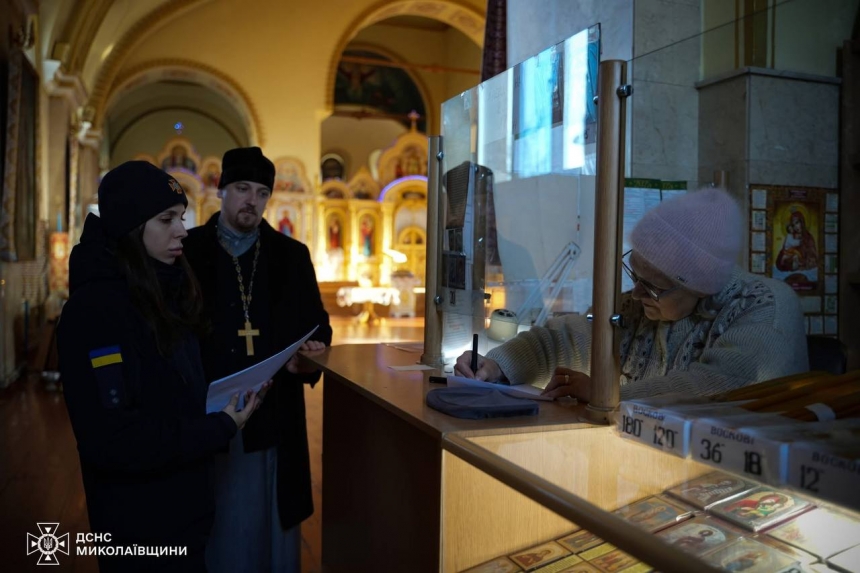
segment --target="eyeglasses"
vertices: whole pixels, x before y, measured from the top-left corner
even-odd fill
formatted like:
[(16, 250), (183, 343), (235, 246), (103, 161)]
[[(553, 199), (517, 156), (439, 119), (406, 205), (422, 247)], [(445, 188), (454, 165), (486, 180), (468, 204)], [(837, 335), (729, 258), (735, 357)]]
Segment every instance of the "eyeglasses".
[(641, 285), (651, 299), (657, 302), (668, 294), (676, 290), (681, 288), (681, 284), (667, 289), (663, 289), (659, 288), (639, 277), (625, 261), (624, 259), (628, 257), (632, 252), (631, 250), (622, 255), (622, 267), (634, 284), (634, 288), (636, 284)]

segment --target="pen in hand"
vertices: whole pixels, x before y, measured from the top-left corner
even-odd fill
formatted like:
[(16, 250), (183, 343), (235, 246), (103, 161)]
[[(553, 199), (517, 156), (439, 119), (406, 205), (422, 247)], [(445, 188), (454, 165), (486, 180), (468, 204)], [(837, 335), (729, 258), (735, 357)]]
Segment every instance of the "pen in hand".
[(478, 344), (479, 338), (478, 334), (473, 334), (472, 352), (471, 357), (471, 362), (470, 366), (474, 376), (477, 371), (478, 367)]

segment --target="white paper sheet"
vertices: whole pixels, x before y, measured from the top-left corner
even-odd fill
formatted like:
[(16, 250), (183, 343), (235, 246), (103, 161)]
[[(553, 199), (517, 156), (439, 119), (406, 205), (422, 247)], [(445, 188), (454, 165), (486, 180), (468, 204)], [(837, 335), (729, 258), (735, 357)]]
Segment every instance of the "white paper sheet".
[(414, 364), (410, 365), (397, 366), (389, 365), (389, 368), (396, 371), (413, 371), (434, 370), (438, 369), (435, 367), (422, 364)]
[(248, 368), (218, 380), (209, 385), (206, 404), (207, 413), (217, 412), (226, 407), (233, 395), (240, 394), (240, 404), (247, 390), (252, 389), (256, 392), (260, 390), (262, 384), (270, 380), (279, 369), (285, 365), (307, 339), (318, 329), (316, 325), (309, 333), (293, 344), (282, 351)]
[(500, 383), (488, 382), (457, 376), (447, 376), (448, 387), (478, 387), (495, 389), (514, 397), (531, 399), (542, 401), (553, 401), (553, 398), (541, 395), (542, 389), (526, 384), (512, 386)]

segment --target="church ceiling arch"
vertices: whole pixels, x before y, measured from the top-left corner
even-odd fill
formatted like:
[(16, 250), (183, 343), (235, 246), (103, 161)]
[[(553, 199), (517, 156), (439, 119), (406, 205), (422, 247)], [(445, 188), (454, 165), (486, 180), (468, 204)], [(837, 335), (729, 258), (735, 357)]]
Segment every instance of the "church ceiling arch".
[[(113, 4), (113, 0), (89, 0), (91, 1), (74, 3), (71, 9), (63, 22), (55, 21), (55, 29), (46, 35), (55, 39), (48, 52), (53, 58), (61, 61), (61, 65), (65, 73), (72, 75), (79, 74), (82, 70), (87, 57), (91, 50), (97, 33)], [(53, 8), (55, 18), (63, 15), (61, 10), (62, 6), (58, 2)]]
[(420, 115), (418, 130), (426, 131), (427, 119), (430, 101), (427, 88), (418, 76), (405, 69), (361, 62), (360, 60), (382, 60), (401, 63), (404, 59), (383, 48), (374, 45), (353, 43), (349, 45), (342, 55), (360, 61), (350, 61), (344, 57), (338, 62), (334, 90), (334, 108), (335, 112), (356, 117), (389, 117), (409, 126), (408, 115), (414, 110)]
[(203, 109), (202, 105), (172, 105), (154, 105), (143, 112), (123, 119), (125, 120), (115, 129), (112, 120), (110, 124), (111, 128), (109, 132), (109, 156), (113, 157), (116, 148), (120, 141), (138, 124), (156, 117), (163, 112), (181, 115), (186, 114), (203, 118), (216, 125), (229, 135), (232, 142), (231, 147), (248, 147), (247, 137), (225, 122), (223, 116)]
[[(111, 46), (109, 54), (99, 67), (92, 85), (91, 95), (86, 112), (95, 129), (100, 129), (103, 124), (107, 104), (117, 84), (119, 73), (126, 58), (132, 49), (151, 32), (173, 19), (180, 16), (202, 4), (212, 0), (173, 0), (159, 4), (142, 18), (130, 25)], [(96, 45), (91, 49), (99, 49)]]
[(483, 46), (485, 15), (478, 12), (472, 7), (454, 0), (402, 0), (393, 2), (384, 0), (371, 7), (354, 20), (341, 37), (330, 59), (329, 72), (326, 87), (326, 108), (330, 113), (334, 108), (334, 95), (339, 63), (344, 52), (352, 40), (360, 30), (389, 18), (401, 16), (416, 16), (432, 19), (448, 24), (463, 33), (479, 47)]
[(196, 84), (213, 91), (223, 98), (237, 114), (243, 123), (251, 145), (264, 146), (265, 141), (262, 124), (258, 113), (248, 94), (235, 79), (217, 69), (191, 60), (178, 59), (148, 61), (130, 69), (117, 79), (115, 87), (111, 92), (101, 113), (101, 126), (112, 105), (122, 97), (144, 86), (161, 82), (186, 82)]

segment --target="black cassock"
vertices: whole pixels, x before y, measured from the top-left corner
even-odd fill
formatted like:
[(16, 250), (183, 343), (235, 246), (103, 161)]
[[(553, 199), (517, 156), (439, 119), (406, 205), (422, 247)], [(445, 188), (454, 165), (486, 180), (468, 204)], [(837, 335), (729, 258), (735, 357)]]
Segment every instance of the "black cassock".
[[(206, 379), (211, 382), (261, 361), (297, 341), (315, 326), (319, 327), (310, 339), (330, 345), (332, 333), (328, 315), (323, 306), (309, 251), (305, 245), (276, 231), (264, 219), (260, 226), (261, 248), (249, 307), (250, 323), (261, 334), (253, 337), (254, 356), (246, 356), (246, 338), (237, 333), (246, 326), (237, 273), (231, 256), (220, 246), (217, 236), (217, 221), (220, 213), (215, 213), (205, 225), (191, 230), (184, 242), (184, 251), (201, 285), (206, 314), (212, 325), (210, 333), (201, 343)], [(294, 375), (282, 368), (274, 377), (274, 383), (263, 404), (243, 429), (244, 448), (248, 453), (277, 446), (278, 480), (277, 487), (278, 509), (282, 527), (286, 530), (298, 524), (313, 513), (313, 508), (303, 383), (315, 383), (320, 374)], [(255, 248), (254, 245), (239, 258), (246, 294), (248, 290)]]

